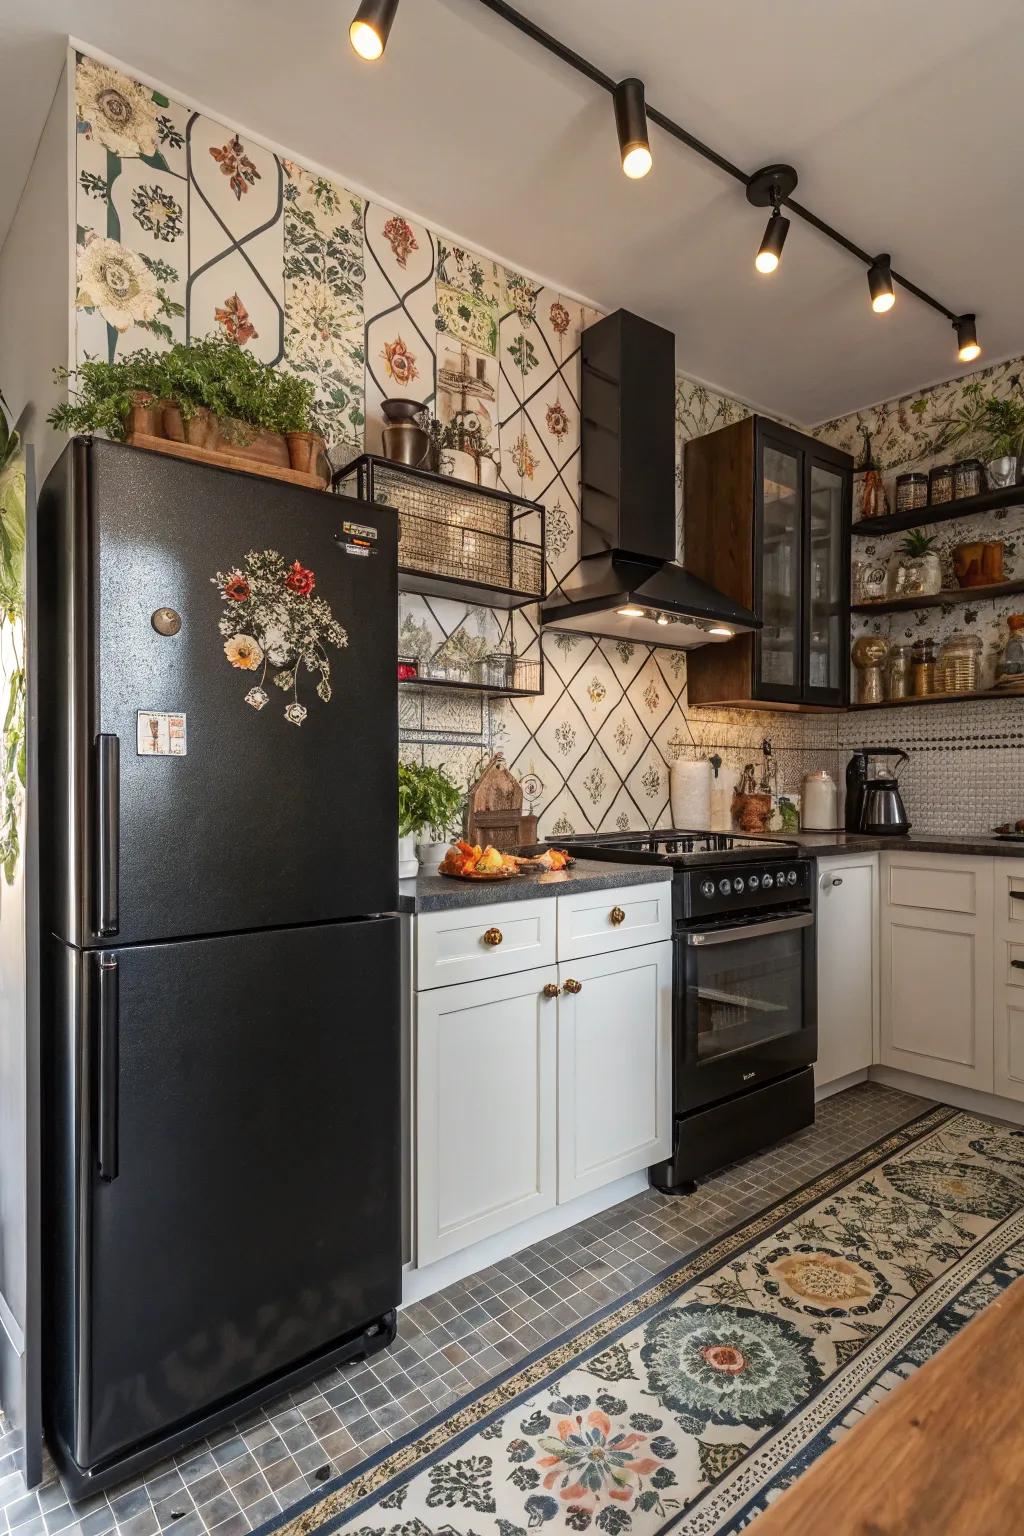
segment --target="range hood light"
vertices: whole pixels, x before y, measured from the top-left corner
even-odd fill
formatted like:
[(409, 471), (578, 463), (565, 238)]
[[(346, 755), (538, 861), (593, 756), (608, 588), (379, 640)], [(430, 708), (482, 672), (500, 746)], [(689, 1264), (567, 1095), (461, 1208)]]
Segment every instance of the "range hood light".
[(659, 613), (657, 616), (657, 622), (659, 626), (668, 626), (670, 621), (667, 615), (663, 613)]
[(725, 626), (716, 625), (710, 627), (708, 631), (709, 635), (721, 638), (733, 638), (733, 631)]
[(644, 616), (644, 609), (634, 605), (621, 607), (616, 610), (619, 615), (623, 617), (634, 618), (640, 618)]

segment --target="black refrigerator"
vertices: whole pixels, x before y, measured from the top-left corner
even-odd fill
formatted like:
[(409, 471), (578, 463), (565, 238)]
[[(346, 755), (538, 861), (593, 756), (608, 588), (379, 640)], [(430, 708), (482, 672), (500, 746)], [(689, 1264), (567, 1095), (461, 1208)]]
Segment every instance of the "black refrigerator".
[(391, 1342), (400, 1295), (399, 1006), (395, 768), (397, 756), (396, 514), (390, 509), (103, 441), (73, 440), (45, 483), (39, 510), (39, 748), (44, 1083), (45, 1389), (47, 1438), (75, 1490), (109, 1485), (294, 1384)]

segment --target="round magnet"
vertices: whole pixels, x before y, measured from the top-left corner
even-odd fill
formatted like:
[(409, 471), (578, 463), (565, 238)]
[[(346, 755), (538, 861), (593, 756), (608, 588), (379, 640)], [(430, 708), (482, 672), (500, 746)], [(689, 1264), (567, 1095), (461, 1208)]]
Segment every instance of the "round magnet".
[(182, 623), (181, 617), (178, 612), (167, 606), (156, 610), (151, 617), (152, 626), (157, 633), (166, 636), (174, 636), (180, 631)]

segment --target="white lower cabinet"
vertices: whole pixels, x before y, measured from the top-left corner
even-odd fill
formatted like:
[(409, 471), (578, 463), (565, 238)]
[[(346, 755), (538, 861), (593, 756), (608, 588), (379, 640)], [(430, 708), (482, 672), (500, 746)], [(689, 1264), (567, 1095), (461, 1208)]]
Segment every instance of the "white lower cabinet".
[(993, 1092), (993, 859), (955, 855), (896, 853), (881, 856), (881, 992), (880, 1059), (883, 1065), (962, 1086)]
[(568, 962), (559, 967), (558, 1041), (558, 1198), (562, 1203), (667, 1157), (671, 1149), (672, 1099), (672, 943), (665, 941), (607, 955)]
[(996, 859), (994, 888), (995, 932), (994, 999), (994, 1066), (995, 1092), (1010, 1098), (1024, 1101), (1024, 860)]
[[(415, 1264), (421, 1268), (669, 1155), (672, 1115), (672, 948), (670, 932), (670, 887), (668, 882), (606, 893), (601, 909), (626, 911), (626, 921), (610, 923), (611, 932), (633, 921), (638, 931), (656, 934), (659, 941), (578, 957), (586, 942), (574, 896), (567, 955), (553, 953), (556, 912), (564, 897), (490, 907), (484, 913), (429, 914), (417, 941), (420, 987), (415, 996)], [(516, 936), (526, 949), (550, 947), (552, 963), (466, 981), (459, 973), (497, 963), (488, 930)], [(559, 932), (566, 929), (565, 913), (558, 915)]]
[(422, 1266), (546, 1210), (556, 1204), (556, 1117), (557, 1003), (545, 996), (543, 987), (554, 980), (553, 966), (482, 981), (437, 988), (417, 996), (416, 1145), (417, 1263)]
[(818, 861), (817, 939), (818, 1043), (815, 1083), (819, 1087), (868, 1068), (874, 1060), (878, 999), (878, 855), (825, 858)]

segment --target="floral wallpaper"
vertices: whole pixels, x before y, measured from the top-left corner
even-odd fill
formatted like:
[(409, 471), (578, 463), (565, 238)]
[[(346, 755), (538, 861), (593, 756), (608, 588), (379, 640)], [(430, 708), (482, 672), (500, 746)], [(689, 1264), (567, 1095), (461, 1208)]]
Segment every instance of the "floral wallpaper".
[[(426, 402), (444, 423), (460, 417), (489, 445), (500, 483), (546, 506), (549, 591), (567, 578), (579, 559), (580, 335), (598, 312), (333, 181), (85, 55), (76, 66), (77, 356), (107, 358), (216, 333), (312, 380), (334, 463), (381, 446), (381, 400), (397, 394)], [(398, 621), (404, 651), (473, 657), (514, 640), (517, 652), (545, 664), (541, 696), (497, 701), (454, 690), (403, 688), (400, 703), (402, 752), (446, 767), (466, 784), (497, 746), (526, 786), (543, 834), (668, 824), (670, 764), (682, 755), (719, 755), (729, 776), (757, 757), (765, 735), (773, 742), (783, 788), (797, 789), (806, 768), (841, 767), (840, 729), (831, 718), (688, 709), (683, 654), (554, 633), (540, 638), (535, 607), (502, 614), (434, 598), (403, 596)], [(886, 472), (927, 447), (961, 380), (820, 427), (824, 438), (857, 452), (865, 424)], [(680, 376), (676, 404), (678, 448), (685, 440), (748, 415), (748, 406)], [(1013, 364), (980, 373), (999, 390), (1015, 387)], [(1005, 520), (1013, 558), (1023, 530), (1020, 517)], [(942, 626), (951, 617), (932, 609), (913, 628)], [(1000, 613), (978, 613), (989, 637), (998, 629)]]

